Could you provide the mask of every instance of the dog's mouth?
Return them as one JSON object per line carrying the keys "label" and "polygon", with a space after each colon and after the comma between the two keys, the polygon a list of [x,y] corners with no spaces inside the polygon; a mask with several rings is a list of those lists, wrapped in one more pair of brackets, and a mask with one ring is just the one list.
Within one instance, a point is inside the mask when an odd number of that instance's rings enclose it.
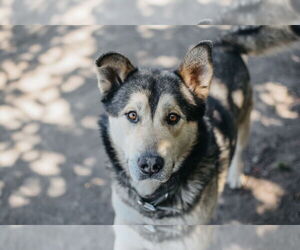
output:
{"label": "dog's mouth", "polygon": [[146,197],[153,194],[155,192],[167,183],[169,182],[172,177],[173,173],[173,169],[175,165],[174,161],[166,163],[164,167],[161,171],[160,171],[151,175],[143,173],[136,164],[134,164],[130,165],[130,159],[127,166],[129,170],[129,178],[131,179],[131,183],[132,187],[136,190],[141,197]]}
{"label": "dog's mouth", "polygon": [[149,179],[150,181],[151,179],[154,180],[161,181],[161,177],[159,173],[154,174],[150,175],[149,175],[142,173],[140,175],[140,181]]}

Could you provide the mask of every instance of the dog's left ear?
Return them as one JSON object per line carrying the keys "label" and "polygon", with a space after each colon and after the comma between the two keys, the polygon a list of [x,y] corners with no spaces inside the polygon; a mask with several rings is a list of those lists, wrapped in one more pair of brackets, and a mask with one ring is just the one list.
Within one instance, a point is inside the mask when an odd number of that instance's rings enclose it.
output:
{"label": "dog's left ear", "polygon": [[177,71],[182,78],[187,87],[193,92],[201,99],[206,100],[209,92],[209,89],[213,74],[212,51],[212,41],[203,41],[188,51],[182,63]]}
{"label": "dog's left ear", "polygon": [[135,68],[128,59],[124,56],[118,53],[110,52],[99,57],[95,62],[96,66],[96,70],[98,82],[98,86],[102,96],[103,101],[107,96],[107,95],[120,87],[130,73],[135,70]]}

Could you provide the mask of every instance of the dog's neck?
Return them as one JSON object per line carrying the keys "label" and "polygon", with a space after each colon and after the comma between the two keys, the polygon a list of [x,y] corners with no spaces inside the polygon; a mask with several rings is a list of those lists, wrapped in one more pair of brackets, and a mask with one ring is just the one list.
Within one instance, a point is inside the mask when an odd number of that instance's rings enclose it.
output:
{"label": "dog's neck", "polygon": [[202,192],[208,184],[218,172],[218,162],[216,162],[219,154],[211,127],[207,119],[203,119],[199,124],[199,138],[198,143],[183,162],[182,165],[177,172],[173,174],[167,182],[161,185],[150,195],[142,197],[131,184],[130,180],[117,158],[115,151],[111,144],[108,132],[107,117],[103,117],[100,121],[101,131],[102,137],[116,177],[118,186],[124,195],[120,198],[130,206],[137,209],[143,215],[154,219],[158,219],[180,215],[183,212],[187,212],[191,211],[201,197]]}

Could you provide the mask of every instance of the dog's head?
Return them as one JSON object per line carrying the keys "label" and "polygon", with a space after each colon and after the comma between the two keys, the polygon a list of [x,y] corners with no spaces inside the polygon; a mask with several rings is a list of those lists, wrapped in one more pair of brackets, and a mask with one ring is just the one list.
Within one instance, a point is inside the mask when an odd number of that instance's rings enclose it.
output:
{"label": "dog's head", "polygon": [[96,60],[98,84],[102,97],[102,101],[108,115],[108,131],[111,143],[123,168],[127,172],[132,184],[141,195],[148,195],[154,192],[161,184],[166,182],[179,168],[191,151],[196,142],[198,135],[198,122],[204,112],[203,105],[207,97],[213,73],[211,50],[211,42],[204,41],[188,51],[177,71],[137,69],[124,55],[116,53],[107,53]]}

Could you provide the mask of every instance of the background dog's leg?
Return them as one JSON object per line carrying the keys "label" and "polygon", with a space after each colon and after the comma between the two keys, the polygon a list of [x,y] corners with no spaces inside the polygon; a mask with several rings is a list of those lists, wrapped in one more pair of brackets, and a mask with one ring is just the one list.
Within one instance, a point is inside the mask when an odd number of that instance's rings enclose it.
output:
{"label": "background dog's leg", "polygon": [[232,161],[230,165],[229,171],[227,179],[227,183],[229,184],[229,187],[235,189],[235,188],[239,188],[242,186],[243,172],[244,168],[243,153],[245,148],[246,148],[248,141],[250,126],[250,121],[251,107],[252,106],[248,107],[247,113],[243,119],[238,126],[238,129],[237,142],[234,154]]}

